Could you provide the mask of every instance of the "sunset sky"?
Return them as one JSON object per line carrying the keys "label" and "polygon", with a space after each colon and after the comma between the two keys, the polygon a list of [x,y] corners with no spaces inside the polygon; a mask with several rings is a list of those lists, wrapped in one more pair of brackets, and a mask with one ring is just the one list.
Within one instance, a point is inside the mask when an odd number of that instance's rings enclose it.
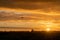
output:
{"label": "sunset sky", "polygon": [[50,30],[60,31],[60,0],[0,0],[0,27],[16,27],[23,28],[27,29],[25,28],[32,29],[30,28],[35,29],[39,29],[43,30],[48,29],[46,30],[52,29]]}

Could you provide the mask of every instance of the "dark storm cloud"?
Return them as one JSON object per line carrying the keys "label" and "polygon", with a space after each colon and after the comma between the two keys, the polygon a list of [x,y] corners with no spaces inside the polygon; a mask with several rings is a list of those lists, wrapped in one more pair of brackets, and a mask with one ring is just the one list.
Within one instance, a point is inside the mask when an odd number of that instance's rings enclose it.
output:
{"label": "dark storm cloud", "polygon": [[0,0],[0,7],[1,7],[14,8],[20,9],[24,9],[33,10],[40,9],[46,11],[51,9],[54,10],[52,9],[56,10],[59,10],[60,8],[60,0]]}

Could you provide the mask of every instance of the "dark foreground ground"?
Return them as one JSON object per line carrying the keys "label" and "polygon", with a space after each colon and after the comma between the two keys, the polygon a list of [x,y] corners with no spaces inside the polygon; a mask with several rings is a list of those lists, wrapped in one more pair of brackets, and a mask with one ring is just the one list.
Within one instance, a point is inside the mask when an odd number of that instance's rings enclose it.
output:
{"label": "dark foreground ground", "polygon": [[60,40],[60,32],[59,31],[57,32],[58,31],[50,32],[45,32],[41,31],[43,32],[0,32],[0,40]]}

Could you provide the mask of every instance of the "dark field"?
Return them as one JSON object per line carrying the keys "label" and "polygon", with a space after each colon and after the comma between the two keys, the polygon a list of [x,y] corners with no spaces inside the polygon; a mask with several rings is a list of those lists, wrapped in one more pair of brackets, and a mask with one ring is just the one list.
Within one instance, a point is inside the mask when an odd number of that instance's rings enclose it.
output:
{"label": "dark field", "polygon": [[40,31],[42,32],[0,32],[0,40],[60,40],[60,31],[48,32]]}

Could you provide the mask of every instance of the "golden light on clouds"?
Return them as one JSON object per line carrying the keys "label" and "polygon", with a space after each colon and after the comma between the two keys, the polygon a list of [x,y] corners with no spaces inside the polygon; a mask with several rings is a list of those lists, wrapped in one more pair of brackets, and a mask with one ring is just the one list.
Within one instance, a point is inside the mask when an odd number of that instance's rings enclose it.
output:
{"label": "golden light on clouds", "polygon": [[0,12],[2,10],[15,12],[25,13],[29,13],[32,14],[30,13],[35,14],[41,14],[54,16],[55,14],[55,16],[60,15],[60,12],[52,11],[52,10],[48,12],[46,12],[42,10],[36,9],[38,10],[30,10],[20,9],[16,9],[8,8],[0,7]]}
{"label": "golden light on clouds", "polygon": [[25,28],[26,30],[26,28],[30,30],[31,29],[35,29],[36,31],[36,29],[40,31],[60,31],[60,2],[56,0],[28,0],[30,1],[26,0],[2,0],[4,1],[0,0],[0,27],[13,27],[22,28],[20,29]]}
{"label": "golden light on clouds", "polygon": [[[53,13],[53,14],[52,13],[50,14],[50,13],[45,13],[45,12],[43,12],[43,11],[39,12],[35,10],[21,10],[21,9],[9,9],[9,8],[0,8],[0,10],[4,10],[5,11],[5,10],[10,12],[20,12],[18,14],[23,14],[24,16],[25,14],[29,14],[30,15],[30,14],[34,14],[32,16],[29,16],[27,15],[25,17],[27,16],[27,17],[33,18],[33,19],[30,20],[30,19],[29,20],[26,20],[26,18],[24,20],[6,20],[6,21],[0,21],[0,27],[20,27],[20,28],[23,27],[23,28],[30,28],[30,29],[33,28],[33,29],[37,29],[41,31],[42,30],[42,31],[45,31],[46,30],[46,31],[54,31],[55,30],[55,31],[60,31],[60,25],[59,25],[60,23],[54,23],[54,22],[57,22],[58,20],[56,21],[54,18],[55,17],[58,15],[59,16],[60,14],[59,15],[56,13],[56,14]],[[49,16],[52,18],[51,20],[46,20],[46,19],[50,19],[48,16]],[[38,15],[35,15],[35,14],[40,14],[39,16]],[[5,18],[3,18],[5,20]],[[38,18],[38,20],[36,20]],[[14,17],[14,14],[13,14]],[[42,19],[39,19],[42,18]],[[9,14],[8,15],[9,16]],[[43,14],[41,15],[41,14]],[[41,16],[43,16],[41,17]],[[36,18],[34,19],[34,18]],[[17,13],[16,13],[17,14]],[[5,15],[4,15],[5,16]],[[34,15],[34,16],[33,16]],[[18,16],[19,17],[19,16]],[[60,21],[59,22],[60,22]]]}

